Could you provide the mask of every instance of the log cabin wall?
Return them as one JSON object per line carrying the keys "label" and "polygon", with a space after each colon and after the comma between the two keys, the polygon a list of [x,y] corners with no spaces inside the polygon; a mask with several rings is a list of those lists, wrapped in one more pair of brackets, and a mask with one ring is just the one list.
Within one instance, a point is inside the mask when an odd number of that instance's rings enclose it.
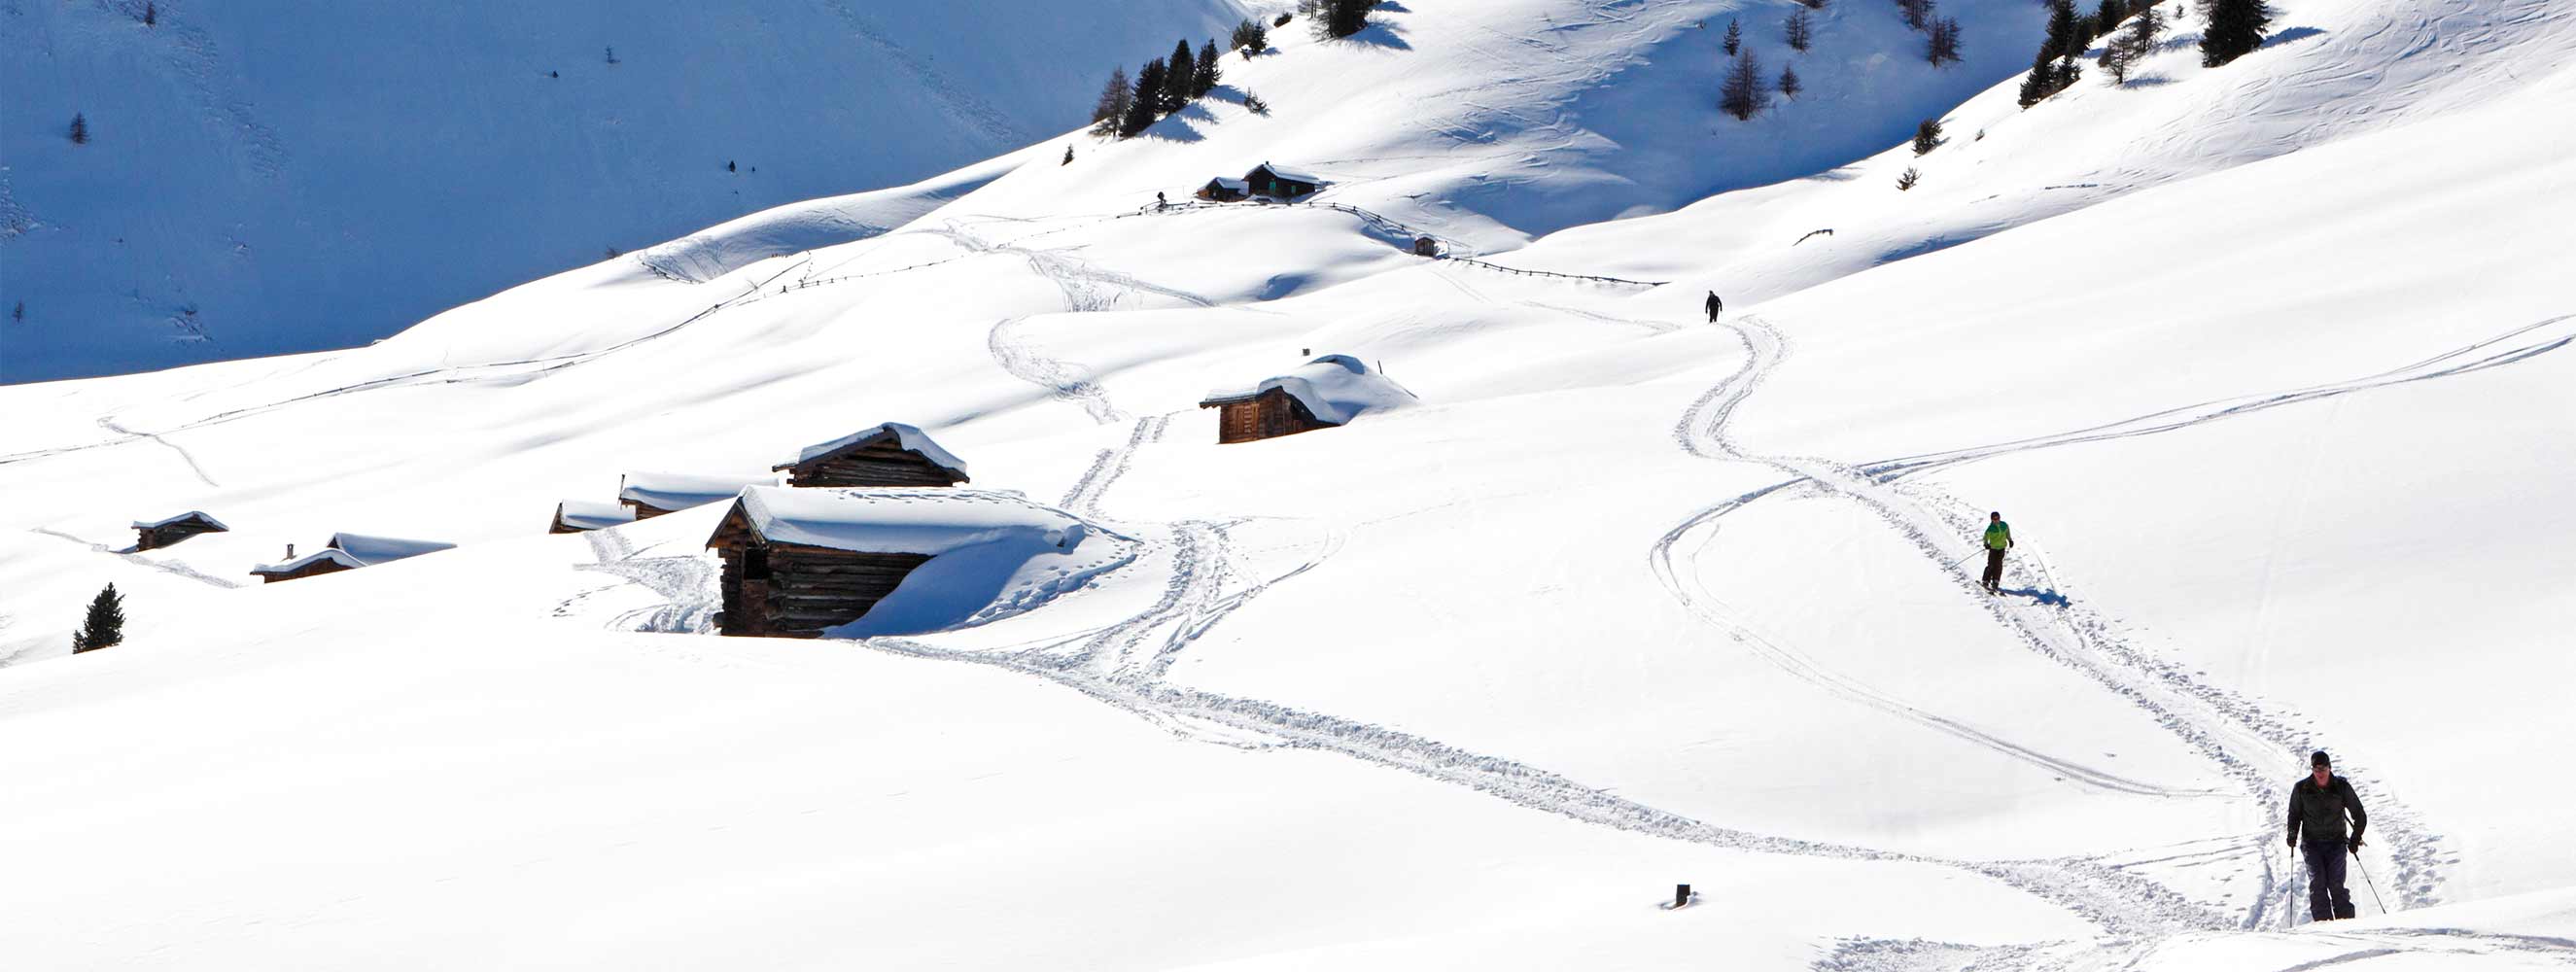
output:
{"label": "log cabin wall", "polygon": [[1219,445],[1254,441],[1332,427],[1318,419],[1297,399],[1283,390],[1273,387],[1247,401],[1231,402],[1220,406]]}
{"label": "log cabin wall", "polygon": [[620,503],[631,508],[635,511],[635,520],[648,519],[670,511],[661,510],[631,499],[621,499]]}
{"label": "log cabin wall", "polygon": [[845,449],[788,467],[790,486],[816,488],[884,486],[950,486],[965,480],[965,476],[936,465],[915,453],[887,444]]}
{"label": "log cabin wall", "polygon": [[266,574],[262,575],[264,583],[274,583],[340,572],[353,569],[335,561],[326,559],[317,561],[291,572]]}
{"label": "log cabin wall", "polygon": [[194,535],[217,531],[199,522],[188,520],[147,529],[138,529],[137,552],[165,548]]}
{"label": "log cabin wall", "polygon": [[866,553],[779,543],[759,544],[746,538],[719,549],[723,561],[721,633],[728,635],[819,636],[823,630],[856,621],[887,596],[913,571],[931,558],[925,555],[896,553]]}

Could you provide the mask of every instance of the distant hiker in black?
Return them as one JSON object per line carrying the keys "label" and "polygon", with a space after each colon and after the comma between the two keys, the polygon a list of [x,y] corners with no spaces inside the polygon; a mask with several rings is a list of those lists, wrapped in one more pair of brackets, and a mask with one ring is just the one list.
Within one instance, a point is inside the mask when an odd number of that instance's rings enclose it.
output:
{"label": "distant hiker in black", "polygon": [[[2312,774],[2293,785],[2287,811],[2288,842],[2292,849],[2302,851],[2310,880],[2309,895],[2312,920],[2352,919],[2357,914],[2345,884],[2345,855],[2358,855],[2367,817],[2354,789],[2346,779],[2332,774],[2329,755],[2320,749],[2311,755]],[[2345,814],[2349,811],[2351,831],[2346,837]]]}
{"label": "distant hiker in black", "polygon": [[1991,512],[1989,524],[1984,532],[1983,541],[1987,554],[1987,562],[1981,584],[1988,593],[1996,593],[2002,576],[2005,553],[2013,544],[2008,524],[2001,520],[1999,512]]}
{"label": "distant hiker in black", "polygon": [[1716,293],[1710,291],[1704,303],[1704,307],[1710,323],[1717,322],[1723,307],[1722,301]]}
{"label": "distant hiker in black", "polygon": [[1168,204],[1166,198],[1165,193],[1158,191],[1156,195],[1156,208],[1159,210],[1166,208]]}

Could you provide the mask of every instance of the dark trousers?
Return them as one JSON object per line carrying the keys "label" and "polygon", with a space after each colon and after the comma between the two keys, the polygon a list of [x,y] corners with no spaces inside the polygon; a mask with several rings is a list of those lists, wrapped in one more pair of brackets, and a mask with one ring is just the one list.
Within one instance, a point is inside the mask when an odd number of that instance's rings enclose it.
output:
{"label": "dark trousers", "polygon": [[1990,592],[1996,591],[2002,578],[2005,550],[1989,548],[1987,562],[1982,579],[1983,586]]}
{"label": "dark trousers", "polygon": [[2347,844],[2342,840],[2304,841],[2303,851],[2309,876],[2309,894],[2312,919],[2318,921],[2353,918],[2357,914],[2345,884]]}

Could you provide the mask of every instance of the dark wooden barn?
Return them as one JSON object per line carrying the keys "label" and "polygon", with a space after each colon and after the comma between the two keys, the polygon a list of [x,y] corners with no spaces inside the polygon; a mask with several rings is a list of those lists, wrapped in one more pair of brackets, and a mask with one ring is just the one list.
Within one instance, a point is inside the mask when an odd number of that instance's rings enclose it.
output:
{"label": "dark wooden barn", "polygon": [[1218,443],[1223,444],[1247,442],[1299,433],[1333,426],[1316,417],[1307,406],[1282,388],[1273,386],[1256,391],[1210,396],[1199,403],[1201,408],[1219,407]]}
{"label": "dark wooden barn", "polygon": [[1200,408],[1219,408],[1218,443],[1225,444],[1248,442],[1344,425],[1363,412],[1413,403],[1416,397],[1352,356],[1328,353],[1290,371],[1242,389],[1217,389],[1202,397]]}
{"label": "dark wooden barn", "polygon": [[621,503],[578,500],[564,500],[558,504],[548,532],[554,534],[583,532],[634,522],[638,516],[635,508]]}
{"label": "dark wooden barn", "polygon": [[1248,196],[1250,191],[1249,185],[1245,180],[1222,177],[1212,179],[1195,192],[1194,196],[1198,199],[1215,202],[1229,202],[1242,200]]}
{"label": "dark wooden barn", "polygon": [[1312,174],[1280,168],[1266,161],[1248,172],[1243,180],[1251,193],[1283,200],[1293,200],[1319,191],[1324,182]]}
{"label": "dark wooden barn", "polygon": [[360,568],[454,548],[452,543],[336,532],[322,550],[299,558],[294,556],[292,544],[287,549],[288,561],[256,567],[250,572],[267,583],[298,579]]}
{"label": "dark wooden barn", "polygon": [[902,423],[884,423],[874,428],[805,448],[795,462],[778,465],[774,470],[787,472],[787,485],[795,487],[951,486],[969,481],[964,461],[945,450],[919,429]]}
{"label": "dark wooden barn", "polygon": [[733,499],[747,485],[777,485],[779,481],[775,475],[726,474],[722,475],[685,474],[653,472],[629,472],[621,478],[619,503],[632,509],[637,520]]}
{"label": "dark wooden barn", "polygon": [[[920,568],[942,554],[972,548],[988,558],[997,545],[1017,544],[1029,551],[1074,549],[1087,534],[1082,522],[1014,495],[972,490],[914,487],[855,489],[751,487],[738,496],[706,543],[722,560],[720,632],[727,635],[815,637],[868,616]],[[936,586],[919,591],[913,609],[959,594]],[[975,581],[950,578],[971,588]]]}
{"label": "dark wooden barn", "polygon": [[138,534],[136,552],[152,550],[166,547],[197,534],[216,532],[228,532],[228,527],[203,511],[190,511],[183,514],[155,521],[136,521],[132,525]]}

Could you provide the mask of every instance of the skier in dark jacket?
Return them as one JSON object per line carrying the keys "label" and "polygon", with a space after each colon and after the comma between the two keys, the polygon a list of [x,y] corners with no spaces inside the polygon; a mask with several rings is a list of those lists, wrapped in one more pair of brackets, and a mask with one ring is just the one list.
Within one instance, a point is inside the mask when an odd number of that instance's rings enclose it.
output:
{"label": "skier in dark jacket", "polygon": [[[2288,841],[2292,849],[2302,851],[2310,879],[2309,893],[2312,920],[2352,919],[2357,914],[2345,884],[2345,855],[2358,855],[2367,818],[2355,791],[2346,779],[2332,774],[2329,755],[2320,749],[2311,755],[2312,774],[2293,785],[2287,813]],[[2350,814],[2350,833],[2346,835],[2345,812]]]}
{"label": "skier in dark jacket", "polygon": [[1722,301],[1714,291],[1710,291],[1704,303],[1704,307],[1710,323],[1717,322],[1723,307]]}

